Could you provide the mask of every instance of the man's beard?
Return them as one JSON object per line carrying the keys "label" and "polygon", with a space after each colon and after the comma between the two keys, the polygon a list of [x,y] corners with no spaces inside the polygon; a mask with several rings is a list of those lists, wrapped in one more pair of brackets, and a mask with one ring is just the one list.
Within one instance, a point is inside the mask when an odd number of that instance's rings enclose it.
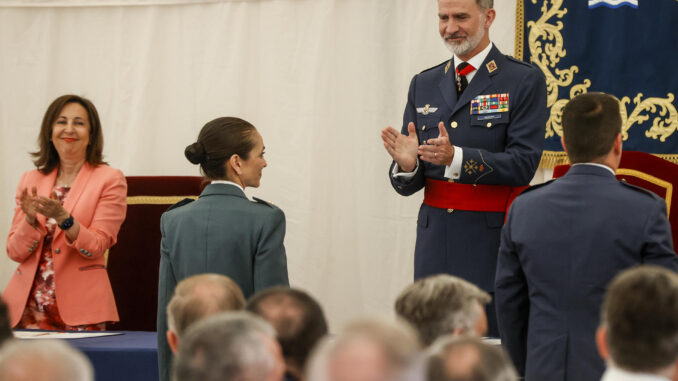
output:
{"label": "man's beard", "polygon": [[[483,22],[479,22],[479,25],[474,36],[467,36],[461,43],[456,43],[448,42],[445,38],[456,37],[455,35],[446,35],[443,39],[446,47],[454,54],[458,56],[462,56],[466,55],[475,49],[483,38],[485,34]],[[482,20],[482,13],[480,17]]]}

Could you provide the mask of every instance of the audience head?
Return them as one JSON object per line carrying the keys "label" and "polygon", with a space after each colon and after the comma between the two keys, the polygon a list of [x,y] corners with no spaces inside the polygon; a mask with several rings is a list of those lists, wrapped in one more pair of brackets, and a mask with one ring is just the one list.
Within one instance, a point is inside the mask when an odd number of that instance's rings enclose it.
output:
{"label": "audience head", "polygon": [[415,333],[409,325],[403,322],[381,319],[365,319],[351,323],[335,337],[326,337],[314,351],[307,369],[307,380],[312,381],[400,381],[421,380],[422,373],[419,362],[419,344]]}
{"label": "audience head", "polygon": [[601,324],[596,337],[599,350],[603,358],[607,359],[620,368],[633,372],[665,374],[678,377],[678,273],[655,266],[639,266],[623,272],[613,279],[607,291],[601,311]]}
{"label": "audience head", "polygon": [[[70,146],[75,145],[82,147],[83,158],[91,165],[103,164],[103,136],[101,124],[97,110],[91,101],[83,97],[68,94],[58,97],[49,106],[44,115],[38,140],[39,150],[33,153],[35,166],[43,173],[49,173],[58,165],[66,147],[70,150]],[[87,140],[73,142],[63,146],[60,140],[55,140],[53,134],[55,127],[64,126],[67,116],[63,115],[66,109],[71,107],[77,108],[76,112],[84,114],[84,118],[78,120],[76,126],[89,127],[83,134],[83,138],[87,138]]]}
{"label": "audience head", "polygon": [[7,340],[11,339],[13,336],[12,330],[10,325],[9,314],[8,308],[5,302],[0,298],[0,346]]}
{"label": "audience head", "polygon": [[246,121],[235,117],[221,117],[208,122],[201,130],[196,142],[186,147],[185,156],[192,164],[199,164],[204,175],[211,180],[227,180],[235,182],[244,187],[248,186],[255,187],[259,186],[262,170],[267,164],[263,156],[264,152],[264,146],[262,137],[253,125]]}
{"label": "audience head", "polygon": [[562,118],[563,136],[562,141],[571,163],[577,163],[592,162],[603,163],[609,154],[618,150],[619,157],[621,157],[621,130],[622,122],[618,100],[612,96],[604,93],[591,92],[579,95],[569,101],[563,109]]}
{"label": "audience head", "polygon": [[13,340],[4,344],[0,352],[0,380],[5,381],[94,381],[94,376],[92,366],[84,355],[64,342],[48,340]]}
{"label": "audience head", "polygon": [[197,321],[218,313],[242,309],[245,303],[243,293],[237,284],[229,278],[223,275],[207,273],[193,276],[184,279],[176,286],[174,294],[167,307],[168,326],[167,337],[170,347],[175,354],[178,349],[180,339],[187,328]]}
{"label": "audience head", "polygon": [[517,374],[508,356],[502,347],[487,344],[476,338],[470,337],[448,336],[440,339],[432,345],[427,355],[427,381],[518,381]]}
{"label": "audience head", "polygon": [[262,317],[274,326],[277,332],[277,336],[287,365],[287,371],[298,380],[302,378],[308,356],[318,341],[328,333],[327,323],[322,308],[309,294],[297,289],[279,286],[266,289],[256,294],[247,302],[246,309]]}
{"label": "audience head", "polygon": [[173,381],[280,381],[284,373],[284,365],[280,348],[275,337],[275,331],[271,325],[251,313],[242,311],[218,314],[198,322],[189,328],[183,337],[173,368]]}
{"label": "audience head", "polygon": [[421,342],[425,345],[429,345],[439,337],[447,334],[460,335],[471,335],[481,337],[487,333],[487,319],[484,307],[491,299],[489,295],[471,283],[459,278],[445,274],[441,274],[420,279],[416,281],[401,292],[396,301],[395,306],[396,313],[402,318],[410,323],[417,329]]}

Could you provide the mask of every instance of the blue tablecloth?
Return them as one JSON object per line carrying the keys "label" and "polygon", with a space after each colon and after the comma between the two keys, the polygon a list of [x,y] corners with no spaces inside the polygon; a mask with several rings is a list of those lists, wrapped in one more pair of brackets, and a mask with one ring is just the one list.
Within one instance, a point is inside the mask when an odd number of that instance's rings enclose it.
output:
{"label": "blue tablecloth", "polygon": [[147,332],[121,331],[122,335],[117,335],[92,338],[74,339],[64,340],[69,344],[85,353],[92,363],[95,370],[96,381],[155,381],[159,379],[157,363],[157,332]]}

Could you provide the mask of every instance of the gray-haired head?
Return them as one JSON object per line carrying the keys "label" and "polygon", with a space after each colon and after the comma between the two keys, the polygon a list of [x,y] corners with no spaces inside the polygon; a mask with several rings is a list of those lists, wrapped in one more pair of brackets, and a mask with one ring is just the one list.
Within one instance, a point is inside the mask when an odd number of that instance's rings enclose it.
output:
{"label": "gray-haired head", "polygon": [[92,367],[89,361],[82,353],[61,341],[43,340],[26,341],[18,340],[10,340],[4,344],[0,352],[0,380],[5,381],[94,381],[94,375]]}
{"label": "gray-haired head", "polygon": [[272,326],[260,318],[248,312],[228,312],[212,316],[200,321],[189,327],[183,336],[173,368],[173,381],[256,381],[279,380],[285,372],[279,345],[275,338],[275,331]]}
{"label": "gray-haired head", "polygon": [[432,345],[427,353],[427,381],[518,381],[517,373],[504,349],[499,346],[487,344],[476,338],[470,337],[448,336],[441,338]]}
{"label": "gray-haired head", "polygon": [[491,296],[468,281],[446,274],[441,274],[420,279],[404,289],[398,297],[395,304],[395,310],[398,315],[413,325],[417,330],[423,344],[429,345],[437,338],[446,334],[466,334],[478,336],[484,335],[487,328],[485,312],[483,306],[491,300]]}
{"label": "gray-haired head", "polygon": [[334,337],[327,337],[323,339],[313,352],[307,370],[307,381],[419,381],[423,379],[423,371],[419,365],[420,349],[416,334],[410,326],[404,322],[390,319],[372,318],[356,320],[348,325]]}
{"label": "gray-haired head", "polygon": [[242,309],[245,303],[243,294],[239,286],[232,280],[226,276],[220,274],[206,273],[186,278],[179,282],[167,307],[168,328],[179,336],[193,323],[208,316],[223,312]]}
{"label": "gray-haired head", "polygon": [[678,274],[665,268],[645,265],[626,270],[613,279],[606,293],[601,312],[601,321],[612,362],[619,367],[635,372],[656,373],[667,367],[675,369],[678,361]]}

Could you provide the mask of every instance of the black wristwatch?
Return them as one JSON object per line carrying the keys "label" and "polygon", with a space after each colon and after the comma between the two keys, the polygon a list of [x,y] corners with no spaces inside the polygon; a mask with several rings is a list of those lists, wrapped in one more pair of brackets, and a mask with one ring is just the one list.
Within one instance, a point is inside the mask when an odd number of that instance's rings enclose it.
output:
{"label": "black wristwatch", "polygon": [[73,226],[74,222],[74,219],[72,215],[68,215],[70,216],[66,219],[60,224],[58,224],[58,226],[60,229],[65,231],[69,229]]}

